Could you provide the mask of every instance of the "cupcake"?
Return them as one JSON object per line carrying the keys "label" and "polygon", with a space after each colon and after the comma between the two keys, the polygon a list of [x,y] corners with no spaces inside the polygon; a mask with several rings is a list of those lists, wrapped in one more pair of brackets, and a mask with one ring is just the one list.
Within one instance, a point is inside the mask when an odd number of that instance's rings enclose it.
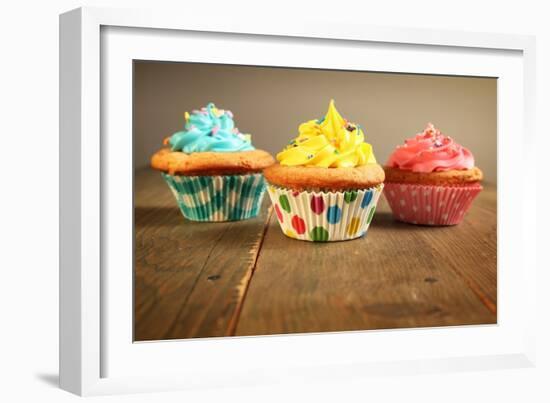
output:
{"label": "cupcake", "polygon": [[405,141],[404,145],[398,145],[389,158],[384,168],[386,177],[384,193],[396,219],[407,223],[427,225],[454,225],[460,223],[474,199],[482,189],[480,182],[483,176],[481,170],[475,166],[472,152],[455,142],[452,138],[443,134],[429,123],[424,131]]}
{"label": "cupcake", "polygon": [[235,126],[232,113],[228,110],[217,109],[213,103],[185,115],[185,129],[175,133],[163,141],[165,146],[151,157],[151,166],[160,171],[175,197],[179,207],[185,218],[195,221],[205,221],[212,222],[242,220],[254,217],[258,214],[265,189],[265,181],[261,171],[274,163],[273,157],[267,152],[255,149],[251,144],[250,135],[241,133]]}
{"label": "cupcake", "polygon": [[299,134],[277,157],[278,162],[264,171],[270,197],[282,231],[288,237],[301,240],[322,242],[348,240],[360,237],[365,234],[373,218],[377,202],[383,188],[384,172],[381,166],[377,164],[370,144],[366,143],[362,128],[358,125],[347,121],[340,115],[331,100],[326,116],[320,119],[307,121],[299,126]]}

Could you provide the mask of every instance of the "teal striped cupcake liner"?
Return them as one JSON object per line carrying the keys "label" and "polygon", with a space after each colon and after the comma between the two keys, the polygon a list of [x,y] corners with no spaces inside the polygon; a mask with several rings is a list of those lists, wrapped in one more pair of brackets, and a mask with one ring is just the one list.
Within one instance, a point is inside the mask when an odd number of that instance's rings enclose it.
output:
{"label": "teal striped cupcake liner", "polygon": [[236,221],[248,219],[258,215],[266,186],[263,175],[259,173],[242,175],[198,176],[170,175],[162,172],[163,177],[168,184],[174,195],[181,211],[185,218],[195,221],[210,222]]}

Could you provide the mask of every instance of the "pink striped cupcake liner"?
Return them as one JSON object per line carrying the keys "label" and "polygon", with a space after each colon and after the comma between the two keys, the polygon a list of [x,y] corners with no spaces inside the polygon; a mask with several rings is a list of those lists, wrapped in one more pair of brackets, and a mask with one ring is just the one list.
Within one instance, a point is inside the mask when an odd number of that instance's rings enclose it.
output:
{"label": "pink striped cupcake liner", "polygon": [[461,222],[476,196],[481,192],[482,186],[477,183],[469,185],[453,186],[424,185],[395,183],[385,183],[384,194],[389,204],[395,219],[404,222],[415,224],[439,226],[450,225],[455,225]]}

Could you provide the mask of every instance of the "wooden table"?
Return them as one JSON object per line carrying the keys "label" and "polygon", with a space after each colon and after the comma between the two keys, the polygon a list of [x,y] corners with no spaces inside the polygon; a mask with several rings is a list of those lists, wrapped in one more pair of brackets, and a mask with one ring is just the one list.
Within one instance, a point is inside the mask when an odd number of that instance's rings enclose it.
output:
{"label": "wooden table", "polygon": [[134,335],[136,341],[206,337],[274,334],[496,323],[497,300],[496,241],[496,188],[486,185],[462,223],[452,227],[421,227],[394,221],[383,196],[366,237],[357,240],[328,243],[312,243],[290,239],[283,235],[273,214],[267,193],[260,216],[251,220],[223,223],[196,223],[183,218],[169,189],[158,173],[148,169],[135,173],[135,252]]}

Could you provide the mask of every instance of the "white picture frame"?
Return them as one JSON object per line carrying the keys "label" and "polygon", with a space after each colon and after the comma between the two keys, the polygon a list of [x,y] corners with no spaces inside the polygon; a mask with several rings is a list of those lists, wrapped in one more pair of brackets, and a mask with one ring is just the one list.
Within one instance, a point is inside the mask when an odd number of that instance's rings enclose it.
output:
{"label": "white picture frame", "polygon": [[[278,21],[272,24],[234,19],[182,20],[177,15],[159,11],[82,8],[60,15],[60,385],[64,389],[80,395],[144,392],[219,386],[234,386],[313,379],[331,380],[382,373],[391,375],[430,372],[528,367],[535,365],[535,315],[535,270],[535,174],[520,178],[507,163],[513,156],[529,162],[535,152],[534,118],[535,64],[535,39],[529,36],[381,27],[313,21]],[[498,159],[499,203],[498,254],[499,308],[498,325],[461,327],[211,339],[132,343],[131,319],[131,226],[131,136],[131,59],[189,61],[438,74],[448,74],[498,77]],[[356,52],[356,65],[343,58],[320,62],[309,49],[312,43],[335,52]],[[117,239],[116,252],[108,239]],[[524,191],[512,192],[519,185]]]}

